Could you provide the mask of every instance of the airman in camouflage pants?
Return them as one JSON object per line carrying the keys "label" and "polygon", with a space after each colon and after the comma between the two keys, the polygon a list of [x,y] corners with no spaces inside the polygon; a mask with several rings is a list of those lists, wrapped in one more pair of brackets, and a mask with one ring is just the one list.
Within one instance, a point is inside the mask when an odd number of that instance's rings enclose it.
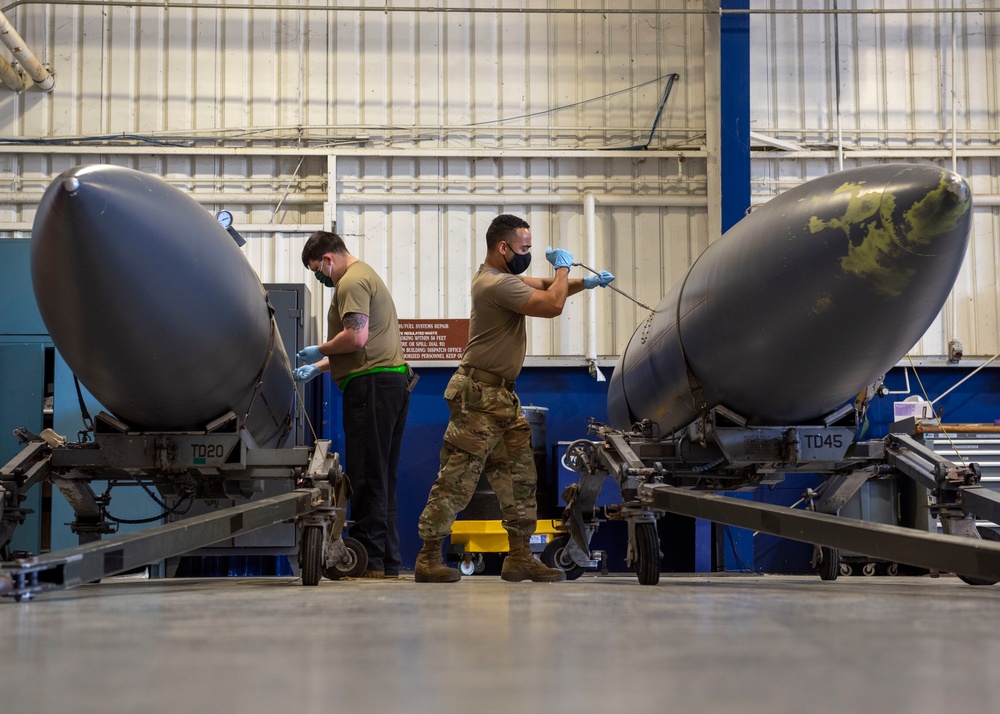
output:
{"label": "airman in camouflage pants", "polygon": [[417,527],[424,544],[417,558],[414,576],[416,582],[444,583],[461,580],[461,572],[442,563],[441,549],[458,513],[467,507],[481,476],[485,475],[499,499],[509,546],[499,577],[507,582],[556,582],[566,579],[564,570],[546,567],[533,556],[529,543],[536,526],[536,479],[529,426],[513,388],[525,360],[527,343],[525,320],[527,316],[551,318],[561,314],[567,296],[588,287],[582,279],[568,280],[573,255],[562,249],[547,249],[546,257],[555,269],[555,278],[521,278],[530,263],[531,238],[528,223],[514,215],[497,215],[486,232],[487,257],[472,279],[468,342],[459,365],[444,394],[452,412],[441,453],[441,468]]}
{"label": "airman in camouflage pants", "polygon": [[529,537],[534,533],[536,525],[536,472],[530,440],[530,426],[523,415],[517,394],[503,387],[487,385],[457,372],[451,379],[444,394],[452,414],[444,436],[439,475],[431,489],[427,504],[419,520],[419,535],[425,541],[439,541],[449,535],[457,514],[467,506],[484,471],[500,502],[504,527],[511,535]]}

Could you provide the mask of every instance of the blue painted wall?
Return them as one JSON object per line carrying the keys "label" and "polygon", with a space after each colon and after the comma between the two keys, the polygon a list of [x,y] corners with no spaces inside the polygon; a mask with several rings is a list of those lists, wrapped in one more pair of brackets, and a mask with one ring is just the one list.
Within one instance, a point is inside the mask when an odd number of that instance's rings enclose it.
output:
{"label": "blue painted wall", "polygon": [[[437,476],[442,439],[449,415],[443,392],[455,368],[417,368],[420,380],[412,393],[408,419],[403,441],[397,498],[403,568],[412,569],[421,544],[417,532],[417,522],[432,484]],[[518,379],[516,389],[523,406],[532,405],[546,407],[546,440],[548,445],[549,469],[554,468],[551,446],[560,441],[570,441],[587,437],[587,418],[592,417],[600,421],[606,420],[607,382],[597,382],[584,367],[572,368],[525,368]],[[334,450],[342,454],[344,450],[340,393],[324,375],[324,407],[323,436],[332,440]]]}
{"label": "blue painted wall", "polygon": [[[664,572],[689,572],[706,569],[712,549],[717,554],[710,562],[714,569],[741,570],[745,564],[761,572],[800,573],[809,572],[812,546],[761,534],[754,538],[741,529],[717,529],[711,537],[691,519],[669,515],[661,519],[659,530],[664,554]],[[421,543],[416,532],[418,518],[439,467],[439,452],[449,413],[442,395],[453,368],[417,368],[421,379],[414,391],[404,439],[398,498],[401,545],[404,568],[412,568]],[[547,406],[546,431],[550,470],[555,468],[551,447],[558,442],[587,438],[587,419],[606,420],[607,382],[596,382],[584,368],[536,368],[526,368],[518,380],[517,391],[524,405]],[[946,422],[992,422],[1000,417],[1000,369],[986,368],[941,401]],[[819,484],[817,476],[796,473],[774,488],[763,487],[742,496],[769,503],[788,506],[799,500],[805,488]],[[593,548],[607,551],[609,571],[623,571],[626,535],[623,523],[604,523],[593,540]],[[323,435],[333,441],[333,448],[343,454],[342,419],[339,392],[325,380]],[[919,377],[932,400],[972,371],[968,366],[921,368]],[[884,436],[893,420],[892,404],[910,395],[901,394],[875,400],[870,411],[869,438]],[[893,369],[885,381],[894,392],[904,389],[903,369]],[[920,387],[910,371],[911,394],[920,394]]]}
{"label": "blue painted wall", "polygon": [[[935,409],[941,409],[943,423],[992,423],[1000,418],[1000,366],[994,363],[975,374],[963,384],[935,404]],[[886,436],[889,426],[894,421],[892,404],[909,396],[917,396],[934,400],[972,372],[974,368],[957,366],[918,369],[916,377],[910,368],[909,377],[910,394],[893,395],[876,401],[869,413],[870,428],[869,435],[875,437]],[[903,368],[897,368],[890,372],[884,381],[891,391],[901,391],[907,386]]]}
{"label": "blue painted wall", "polygon": [[[1000,369],[990,366],[977,373],[934,406],[942,409],[943,423],[992,423],[1000,418]],[[933,400],[955,385],[972,372],[974,367],[955,366],[918,368],[919,381],[909,369],[909,393],[892,395],[874,400],[869,411],[869,426],[865,438],[883,438],[894,421],[893,404],[910,396],[918,396]],[[754,538],[755,569],[761,572],[782,573],[809,573],[813,546],[761,534]],[[754,495],[756,500],[777,505],[789,506],[799,500],[807,487],[814,487],[820,483],[820,478],[807,474],[789,475],[784,482],[773,489],[759,488]],[[903,368],[895,368],[886,375],[885,384],[893,391],[903,391],[907,385]],[[743,529],[730,529],[738,533]]]}

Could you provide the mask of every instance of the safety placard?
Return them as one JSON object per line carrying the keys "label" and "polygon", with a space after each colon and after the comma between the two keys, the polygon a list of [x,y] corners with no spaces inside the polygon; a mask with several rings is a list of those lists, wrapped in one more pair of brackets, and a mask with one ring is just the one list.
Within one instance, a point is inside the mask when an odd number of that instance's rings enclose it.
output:
{"label": "safety placard", "polygon": [[440,320],[399,320],[401,342],[404,356],[408,361],[431,360],[442,360],[459,361],[468,342],[469,330],[469,319],[442,319]]}

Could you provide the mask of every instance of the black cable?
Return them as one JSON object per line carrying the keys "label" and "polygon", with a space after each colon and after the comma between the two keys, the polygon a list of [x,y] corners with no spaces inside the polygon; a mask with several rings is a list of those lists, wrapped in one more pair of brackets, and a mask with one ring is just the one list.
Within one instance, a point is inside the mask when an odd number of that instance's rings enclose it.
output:
{"label": "black cable", "polygon": [[[623,150],[643,150],[648,149],[653,138],[664,108],[672,89],[675,80],[679,79],[679,74],[674,73],[669,75],[665,75],[668,79],[663,96],[653,121],[650,131],[649,136],[644,144],[640,144],[627,147]],[[615,147],[607,147],[607,149],[611,149]]]}
{"label": "black cable", "polygon": [[74,372],[73,377],[75,386],[81,411],[81,414],[85,429],[84,431],[78,432],[78,436],[83,437],[79,440],[84,441],[88,440],[87,434],[94,432],[94,424],[84,399],[79,381]]}
{"label": "black cable", "polygon": [[740,557],[736,549],[734,539],[733,539],[730,526],[724,526],[724,532],[726,537],[728,537],[733,556],[741,568],[741,572],[748,572],[757,574],[761,574],[755,568],[747,565]]}
{"label": "black cable", "polygon": [[113,142],[117,140],[130,141],[161,146],[184,148],[190,146],[192,139],[179,142],[168,142],[141,135],[124,133],[81,137],[53,138],[38,137],[34,138],[0,137],[0,144],[50,145],[61,146],[86,145],[93,143],[103,144]]}
{"label": "black cable", "polygon": [[[110,514],[105,505],[101,506],[102,516],[108,520],[118,524],[142,524],[154,522],[165,518],[170,515],[184,515],[189,512],[194,502],[195,490],[190,483],[184,494],[173,506],[169,506],[166,502],[158,498],[152,490],[135,475],[135,481],[157,505],[164,509],[162,513],[155,516],[139,519],[128,519],[116,517]],[[109,481],[108,487],[101,497],[105,504],[110,502],[112,488],[117,485],[117,481]],[[188,504],[181,511],[181,505]]]}

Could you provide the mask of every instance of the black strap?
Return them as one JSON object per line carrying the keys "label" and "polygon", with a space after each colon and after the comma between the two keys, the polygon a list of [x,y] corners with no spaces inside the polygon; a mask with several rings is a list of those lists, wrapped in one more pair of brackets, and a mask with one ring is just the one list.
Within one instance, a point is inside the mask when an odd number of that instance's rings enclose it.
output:
{"label": "black strap", "polygon": [[92,433],[94,430],[93,422],[86,405],[82,392],[79,381],[75,374],[73,374],[74,383],[78,397],[81,413],[86,432]]}

